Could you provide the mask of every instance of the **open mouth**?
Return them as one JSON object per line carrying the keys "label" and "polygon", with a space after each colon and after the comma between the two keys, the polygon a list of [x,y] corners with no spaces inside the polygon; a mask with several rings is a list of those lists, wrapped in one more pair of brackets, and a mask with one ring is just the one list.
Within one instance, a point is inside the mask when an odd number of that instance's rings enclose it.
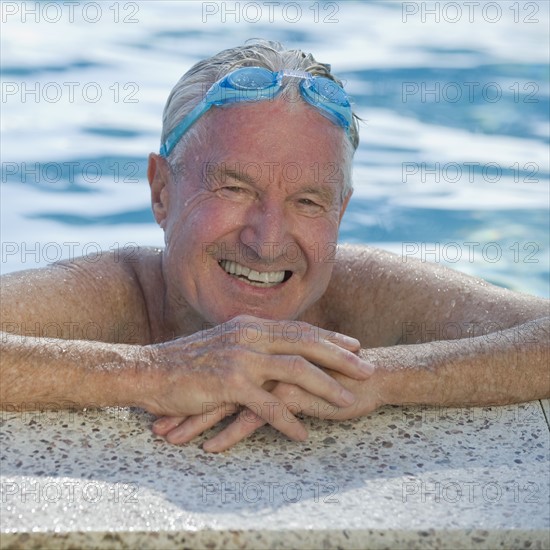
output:
{"label": "open mouth", "polygon": [[287,270],[259,272],[230,260],[222,260],[218,263],[226,273],[253,286],[267,288],[276,286],[289,280],[292,275],[292,271]]}

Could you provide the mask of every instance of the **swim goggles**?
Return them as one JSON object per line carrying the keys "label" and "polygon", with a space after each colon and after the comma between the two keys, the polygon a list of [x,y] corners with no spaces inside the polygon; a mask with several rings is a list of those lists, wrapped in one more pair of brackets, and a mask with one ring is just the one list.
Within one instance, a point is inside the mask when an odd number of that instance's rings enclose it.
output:
{"label": "swim goggles", "polygon": [[212,85],[201,102],[190,111],[177,125],[170,133],[161,147],[160,152],[163,157],[168,157],[181,138],[194,123],[213,106],[217,106],[245,101],[257,101],[275,98],[281,90],[283,77],[295,77],[301,79],[299,90],[302,98],[314,107],[323,115],[334,123],[344,128],[351,140],[350,131],[353,121],[352,109],[346,92],[334,81],[326,77],[316,76],[304,71],[286,70],[275,72],[259,67],[242,67],[228,74]]}

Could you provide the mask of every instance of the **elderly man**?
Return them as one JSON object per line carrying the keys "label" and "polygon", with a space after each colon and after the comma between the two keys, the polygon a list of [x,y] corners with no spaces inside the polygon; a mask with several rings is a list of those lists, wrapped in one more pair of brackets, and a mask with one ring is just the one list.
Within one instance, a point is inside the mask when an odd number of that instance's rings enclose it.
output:
{"label": "elderly man", "polygon": [[[203,444],[207,451],[225,450],[267,422],[292,439],[303,440],[308,434],[296,414],[335,419],[360,417],[385,404],[504,404],[549,396],[547,301],[515,293],[436,265],[407,261],[386,252],[365,247],[336,247],[338,228],[351,195],[351,160],[358,143],[357,125],[347,95],[328,67],[297,50],[285,50],[278,44],[257,42],[225,51],[194,66],[176,85],[165,107],[161,154],[150,154],[148,171],[154,217],[165,233],[165,250],[140,249],[138,257],[105,257],[94,263],[81,259],[8,275],[2,279],[2,404],[10,408],[113,406],[139,406],[159,417],[152,429],[172,443],[186,443],[232,413],[239,413],[235,420]],[[47,326],[63,327],[50,338],[44,337]],[[92,322],[97,331],[84,330]]]}

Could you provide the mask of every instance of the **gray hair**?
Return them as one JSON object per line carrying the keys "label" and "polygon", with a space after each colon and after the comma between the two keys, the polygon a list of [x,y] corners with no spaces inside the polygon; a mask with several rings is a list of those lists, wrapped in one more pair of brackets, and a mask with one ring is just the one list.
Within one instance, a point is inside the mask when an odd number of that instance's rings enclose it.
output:
{"label": "gray hair", "polygon": [[[161,142],[163,143],[172,130],[203,98],[210,87],[225,75],[240,67],[253,66],[263,67],[275,72],[283,70],[291,70],[306,71],[314,75],[326,77],[342,86],[342,82],[332,74],[330,65],[320,63],[311,55],[298,50],[286,50],[281,43],[263,40],[252,40],[241,46],[224,50],[213,56],[197,63],[181,77],[171,92],[164,109]],[[359,143],[358,118],[354,112],[350,135],[351,140],[345,137],[343,141],[344,173],[344,186],[341,197],[346,197],[352,190],[351,166],[354,153]],[[167,159],[175,172],[180,172],[179,160],[183,151],[191,142],[205,145],[207,141],[202,124],[195,124],[183,137]],[[288,84],[282,84],[283,91]]]}

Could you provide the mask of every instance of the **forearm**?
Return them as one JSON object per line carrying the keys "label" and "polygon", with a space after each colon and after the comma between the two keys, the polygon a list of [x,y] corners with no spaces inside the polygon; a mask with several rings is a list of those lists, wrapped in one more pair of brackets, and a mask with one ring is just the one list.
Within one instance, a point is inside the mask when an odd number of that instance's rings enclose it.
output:
{"label": "forearm", "polygon": [[422,403],[448,406],[465,404],[474,405],[498,405],[544,398],[550,396],[550,379],[548,338],[549,332],[549,319],[541,319],[507,330],[471,338],[362,350],[363,357],[372,362],[376,368],[372,381],[373,389],[368,388],[369,381],[362,383],[365,394],[375,392],[379,402],[387,404]]}
{"label": "forearm", "polygon": [[138,346],[77,340],[66,340],[29,337],[0,333],[1,347],[0,371],[1,375],[0,398],[2,409],[20,409],[50,408],[123,406],[140,405],[140,394],[143,384],[142,371],[147,369],[150,363],[149,357],[143,346]]}

